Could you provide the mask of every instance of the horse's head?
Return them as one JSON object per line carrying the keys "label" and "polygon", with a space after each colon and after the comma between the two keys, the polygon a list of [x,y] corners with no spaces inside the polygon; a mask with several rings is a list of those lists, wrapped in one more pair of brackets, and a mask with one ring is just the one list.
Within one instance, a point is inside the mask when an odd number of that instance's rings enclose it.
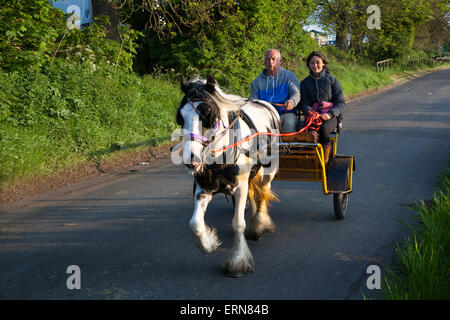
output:
{"label": "horse's head", "polygon": [[218,106],[214,99],[217,82],[212,76],[208,76],[206,81],[202,79],[196,78],[188,81],[183,78],[180,81],[180,86],[185,95],[181,102],[177,112],[176,118],[177,122],[185,130],[185,136],[183,148],[183,163],[190,169],[198,170],[202,161],[202,150],[209,141],[206,132],[216,126],[220,118],[220,111]]}

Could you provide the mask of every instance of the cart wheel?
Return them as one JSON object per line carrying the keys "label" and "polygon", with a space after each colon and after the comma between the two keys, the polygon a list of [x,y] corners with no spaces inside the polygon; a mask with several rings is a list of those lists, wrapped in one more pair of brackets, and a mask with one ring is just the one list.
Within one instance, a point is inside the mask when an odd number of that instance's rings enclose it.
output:
{"label": "cart wheel", "polygon": [[335,217],[339,220],[344,219],[346,210],[347,209],[348,199],[348,193],[336,193],[334,194],[333,195],[334,209]]}

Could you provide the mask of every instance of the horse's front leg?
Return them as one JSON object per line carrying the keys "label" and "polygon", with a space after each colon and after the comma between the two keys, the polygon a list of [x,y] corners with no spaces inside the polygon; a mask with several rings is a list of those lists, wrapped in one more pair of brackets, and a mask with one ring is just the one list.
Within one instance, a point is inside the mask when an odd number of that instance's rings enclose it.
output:
{"label": "horse's front leg", "polygon": [[239,186],[234,195],[235,197],[236,203],[234,216],[232,220],[232,225],[234,232],[233,246],[231,256],[225,264],[226,272],[231,276],[236,277],[240,276],[245,272],[254,272],[254,263],[252,255],[248,247],[244,235],[244,231],[246,226],[245,217],[245,209],[248,192],[248,176],[246,177],[240,177]]}
{"label": "horse's front leg", "polygon": [[197,185],[195,189],[195,201],[194,212],[192,217],[190,221],[190,225],[198,246],[202,251],[206,253],[210,253],[214,252],[217,248],[221,244],[218,238],[216,229],[210,227],[205,224],[204,218],[208,204],[212,199],[212,194],[205,192],[201,187]]}

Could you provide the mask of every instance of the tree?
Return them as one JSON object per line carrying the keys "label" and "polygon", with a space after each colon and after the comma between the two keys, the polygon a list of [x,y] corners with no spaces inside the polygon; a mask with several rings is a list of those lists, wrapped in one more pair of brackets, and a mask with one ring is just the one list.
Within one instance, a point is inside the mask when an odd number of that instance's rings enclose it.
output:
{"label": "tree", "polygon": [[[220,83],[230,86],[236,91],[249,87],[248,79],[253,79],[263,68],[263,55],[268,48],[276,48],[280,50],[289,68],[295,68],[294,61],[301,61],[300,57],[306,57],[315,46],[314,42],[302,27],[314,8],[314,0],[299,0],[295,1],[247,0],[242,1],[218,0],[194,1],[176,0],[156,1],[129,1],[122,2],[122,15],[133,27],[145,32],[145,37],[141,43],[137,64],[141,72],[149,72],[156,66],[161,66],[166,69],[171,68],[186,75],[197,73],[215,73]],[[248,92],[237,92],[243,94]]]}
{"label": "tree", "polygon": [[355,0],[318,0],[319,19],[322,25],[324,25],[326,29],[330,31],[334,31],[336,35],[336,46],[340,49],[344,51],[348,50],[347,39],[347,35],[350,30],[350,25],[353,13],[352,13]]}
{"label": "tree", "polygon": [[381,30],[374,29],[367,31],[368,44],[368,55],[376,59],[395,58],[399,58],[403,57],[409,53],[413,44],[416,27],[428,20],[431,13],[431,4],[429,0],[399,0],[394,2],[387,0],[380,0],[379,5],[381,12]]}
{"label": "tree", "polygon": [[351,35],[350,42],[350,47],[359,55],[364,54],[364,40],[368,31],[367,22],[368,16],[367,9],[372,2],[373,1],[367,0],[361,0],[353,2],[352,9],[352,16],[350,20],[349,27],[349,31]]}
{"label": "tree", "polygon": [[373,1],[363,0],[318,0],[319,15],[321,23],[328,29],[336,32],[336,43],[337,47],[344,51],[348,49],[347,44],[347,33],[351,34],[350,48],[352,48],[359,54],[366,54],[375,59],[388,58],[395,58],[403,56],[410,51],[412,47],[414,36],[417,26],[425,22],[429,19],[431,14],[432,2],[428,0],[378,0],[376,4],[381,9],[381,29],[369,29],[367,26],[367,20],[370,16],[366,10]]}
{"label": "tree", "polygon": [[414,48],[416,49],[428,51],[430,50],[439,51],[448,36],[448,26],[450,21],[449,8],[448,9],[449,1],[447,0],[435,0],[431,2],[432,14],[428,21],[416,28],[414,43]]}

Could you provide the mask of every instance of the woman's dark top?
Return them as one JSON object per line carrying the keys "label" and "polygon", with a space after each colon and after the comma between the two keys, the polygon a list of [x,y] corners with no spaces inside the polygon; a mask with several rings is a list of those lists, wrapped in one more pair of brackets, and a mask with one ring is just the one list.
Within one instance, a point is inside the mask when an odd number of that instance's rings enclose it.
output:
{"label": "woman's dark top", "polygon": [[336,117],[340,115],[343,111],[345,103],[342,87],[336,77],[332,76],[323,69],[318,78],[315,78],[311,71],[310,75],[301,81],[300,88],[301,99],[300,103],[300,107],[303,113],[307,114],[309,110],[312,110],[312,105],[316,102],[320,103],[325,101],[334,103],[334,105],[328,113]]}

